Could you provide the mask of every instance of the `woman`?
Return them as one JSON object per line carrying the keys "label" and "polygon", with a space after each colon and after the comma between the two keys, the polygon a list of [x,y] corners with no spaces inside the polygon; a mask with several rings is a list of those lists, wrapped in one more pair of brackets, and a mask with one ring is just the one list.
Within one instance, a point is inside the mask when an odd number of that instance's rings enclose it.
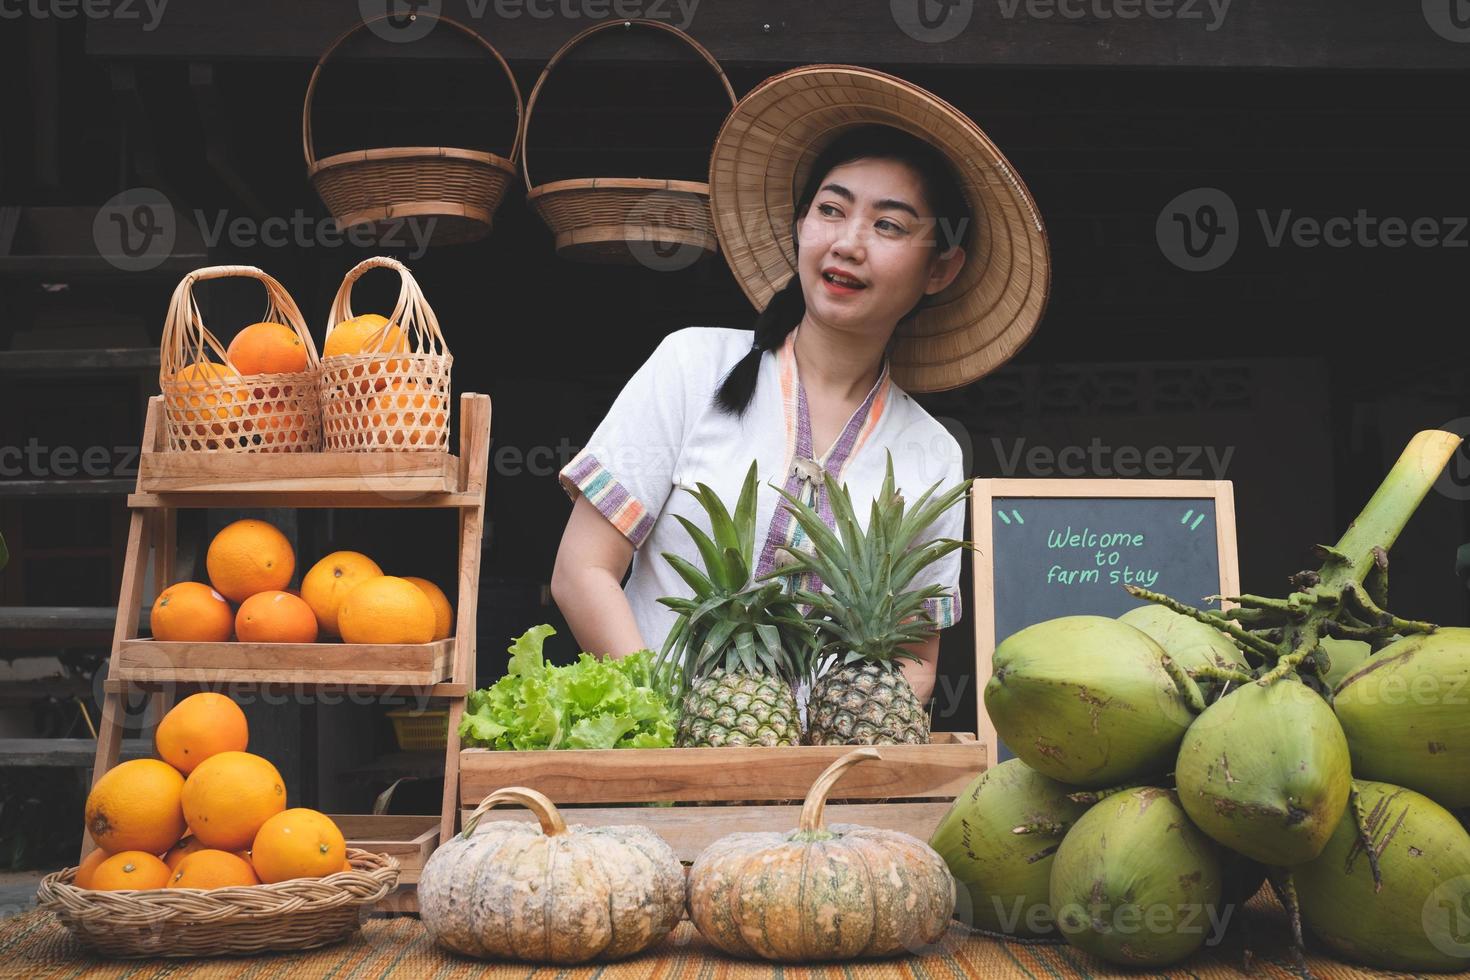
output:
{"label": "woman", "polygon": [[[858,505],[876,495],[891,453],[898,487],[911,500],[934,482],[949,487],[964,478],[960,446],[905,390],[941,390],[973,381],[1011,356],[1032,332],[1044,306],[1048,266],[1045,239],[1033,203],[1009,165],[971,121],[927,92],[883,73],[845,66],[816,66],[769,78],[735,107],[717,139],[711,169],[711,203],[722,248],[748,295],[763,309],[752,330],[688,328],[668,336],[628,383],[587,445],[559,475],[575,504],[559,547],[551,592],[583,649],[615,656],[661,645],[676,616],[657,598],[690,593],[661,553],[698,557],[677,516],[709,528],[703,511],[685,489],[704,482],[731,506],[753,458],[761,481],[756,524],[757,577],[778,566],[783,548],[799,546],[797,529],[771,484],[816,495],[822,508],[822,468],[846,483]],[[932,694],[941,631],[961,618],[959,551],[921,573],[912,588],[939,582],[949,594],[928,607],[936,631],[902,667],[921,703]],[[959,505],[937,520],[926,536],[962,538],[964,513]]]}

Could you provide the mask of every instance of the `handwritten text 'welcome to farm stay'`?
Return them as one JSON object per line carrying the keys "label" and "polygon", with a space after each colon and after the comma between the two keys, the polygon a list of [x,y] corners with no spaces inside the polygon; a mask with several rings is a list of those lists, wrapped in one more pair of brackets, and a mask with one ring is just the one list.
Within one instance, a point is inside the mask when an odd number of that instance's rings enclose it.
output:
{"label": "handwritten text 'welcome to farm stay'", "polygon": [[1096,532],[1087,527],[1075,532],[1069,524],[1063,532],[1052,528],[1047,534],[1047,549],[1074,549],[1074,560],[1085,564],[1090,556],[1092,567],[1067,567],[1054,562],[1047,571],[1047,583],[1057,585],[1118,584],[1133,584],[1152,589],[1158,578],[1158,570],[1134,567],[1125,560],[1125,555],[1144,546],[1146,534],[1127,532]]}

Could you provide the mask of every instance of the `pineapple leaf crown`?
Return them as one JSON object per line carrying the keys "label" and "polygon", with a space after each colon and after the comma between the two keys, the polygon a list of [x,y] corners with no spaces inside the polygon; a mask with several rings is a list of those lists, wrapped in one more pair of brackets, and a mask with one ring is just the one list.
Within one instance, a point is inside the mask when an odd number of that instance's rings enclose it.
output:
{"label": "pineapple leaf crown", "polygon": [[884,482],[872,503],[866,531],[859,524],[849,491],[827,470],[822,475],[834,518],[834,528],[829,528],[814,507],[777,486],[793,516],[812,543],[812,551],[793,551],[793,562],[763,577],[813,573],[824,583],[822,592],[796,588],[791,595],[811,608],[809,615],[819,636],[812,657],[839,651],[842,665],[865,659],[892,668],[897,658],[919,659],[903,645],[925,641],[933,632],[934,623],[924,604],[947,593],[938,583],[905,591],[921,570],[970,543],[941,537],[917,543],[919,535],[967,494],[967,480],[941,493],[938,482],[927,488],[910,509],[895,487],[892,454],[888,453]]}
{"label": "pineapple leaf crown", "polygon": [[700,482],[690,493],[709,517],[712,536],[681,515],[675,515],[695,543],[704,569],[676,554],[665,552],[663,557],[693,590],[692,597],[662,597],[658,601],[679,613],[658,655],[655,670],[660,685],[678,700],[693,682],[722,668],[728,672],[776,676],[790,684],[803,674],[814,635],[794,596],[779,582],[752,583],[756,511],[757,467],[753,461],[744,481],[733,515],[712,489]]}

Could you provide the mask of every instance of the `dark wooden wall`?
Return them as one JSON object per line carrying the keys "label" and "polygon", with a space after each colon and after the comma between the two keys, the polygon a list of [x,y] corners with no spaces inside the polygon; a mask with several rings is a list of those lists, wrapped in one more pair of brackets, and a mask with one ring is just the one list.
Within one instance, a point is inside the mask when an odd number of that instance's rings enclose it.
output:
{"label": "dark wooden wall", "polygon": [[[926,45],[902,33],[887,4],[702,2],[691,30],[721,58],[738,93],[785,66],[823,60],[877,64],[931,88],[974,116],[1027,179],[1049,225],[1055,262],[1053,299],[1040,333],[1007,369],[969,389],[924,400],[968,442],[973,476],[1001,475],[1014,445],[1204,446],[1230,458],[1223,476],[1236,481],[1244,587],[1274,593],[1308,559],[1307,546],[1340,533],[1413,431],[1470,415],[1463,311],[1470,230],[1437,247],[1272,245],[1266,229],[1287,217],[1431,218],[1444,236],[1470,211],[1470,106],[1464,98],[1470,47],[1435,33],[1418,4],[1235,1],[1217,31],[1182,20],[1006,17],[999,3],[973,3],[970,25],[954,41]],[[0,74],[12,94],[37,79],[36,100],[6,99],[0,203],[96,205],[127,186],[165,191],[185,222],[325,215],[305,176],[300,143],[300,101],[315,55],[354,15],[355,5],[273,3],[173,5],[152,32],[114,21],[8,30],[0,38]],[[745,325],[751,312],[718,257],[674,273],[565,263],[515,187],[486,242],[419,255],[400,247],[435,305],[455,356],[455,387],[493,395],[492,526],[483,563],[481,680],[494,679],[510,636],[557,613],[538,604],[569,505],[552,474],[589,433],[620,386],[665,333],[686,325]],[[533,120],[531,149],[537,180],[597,174],[699,178],[724,106],[708,72],[659,39],[617,38],[558,69]],[[416,142],[507,149],[515,124],[503,75],[448,36],[416,46],[358,38],[324,77],[316,124],[322,151]],[[1454,549],[1468,537],[1460,495],[1432,494],[1395,552],[1396,603],[1413,615],[1464,623],[1467,594],[1453,572]],[[0,338],[80,298],[158,331],[172,278],[77,279],[63,299],[28,281],[5,279]],[[1166,257],[1155,228],[1170,201],[1200,187],[1224,191],[1239,213],[1237,252],[1214,271],[1186,272]],[[329,301],[342,273],[371,250],[306,243],[266,248],[223,241],[208,258],[260,264],[289,286],[320,338]],[[528,94],[546,57],[586,21],[475,21],[510,58],[523,94]],[[453,557],[413,520],[385,529],[355,514],[319,533],[440,568]],[[953,692],[974,672],[969,621],[945,638],[943,671]],[[220,289],[208,309],[221,325],[247,322],[257,304],[248,293]],[[973,725],[973,676],[938,727]],[[364,282],[359,307],[390,302],[389,284]],[[565,628],[552,647],[562,659],[575,653]]]}

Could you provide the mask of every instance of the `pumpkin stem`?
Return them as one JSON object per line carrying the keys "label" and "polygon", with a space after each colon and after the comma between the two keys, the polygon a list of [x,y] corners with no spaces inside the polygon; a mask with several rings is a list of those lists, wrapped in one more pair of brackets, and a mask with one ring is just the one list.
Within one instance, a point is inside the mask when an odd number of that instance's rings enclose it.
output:
{"label": "pumpkin stem", "polygon": [[532,811],[537,818],[545,835],[553,836],[566,832],[566,825],[554,804],[549,798],[534,789],[513,786],[503,788],[485,797],[467,821],[461,836],[466,839],[470,837],[481,818],[498,803],[517,803]]}
{"label": "pumpkin stem", "polygon": [[805,798],[799,821],[799,832],[821,831],[823,824],[823,813],[827,797],[832,787],[845,771],[857,762],[883,758],[876,748],[864,747],[848,752],[835,761],[817,777]]}

